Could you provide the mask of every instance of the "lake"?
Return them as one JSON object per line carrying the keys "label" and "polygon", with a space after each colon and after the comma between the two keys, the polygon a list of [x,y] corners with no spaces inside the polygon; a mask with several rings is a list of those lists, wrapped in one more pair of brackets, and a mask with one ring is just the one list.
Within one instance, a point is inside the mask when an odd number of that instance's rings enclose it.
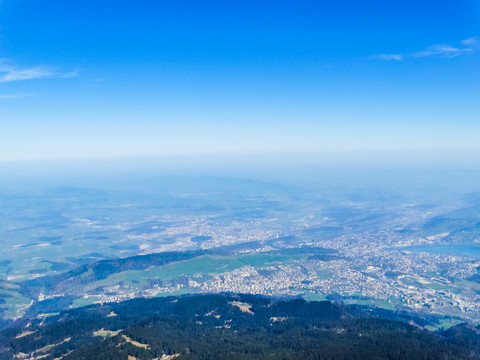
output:
{"label": "lake", "polygon": [[443,254],[463,256],[478,258],[480,258],[480,244],[456,244],[452,245],[448,244],[434,244],[430,245],[422,245],[391,248],[389,249],[393,250],[407,251],[418,252],[424,252],[434,254]]}

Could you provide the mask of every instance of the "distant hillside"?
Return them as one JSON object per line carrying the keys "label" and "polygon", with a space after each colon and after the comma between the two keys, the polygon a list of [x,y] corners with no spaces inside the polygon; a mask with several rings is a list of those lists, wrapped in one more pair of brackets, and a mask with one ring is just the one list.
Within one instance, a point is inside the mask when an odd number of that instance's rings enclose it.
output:
{"label": "distant hillside", "polygon": [[146,269],[151,266],[161,266],[176,261],[187,260],[205,254],[205,251],[188,251],[184,252],[168,252],[134,256],[130,257],[104,260],[81,266],[73,270],[56,275],[41,277],[31,280],[25,281],[21,283],[21,292],[29,297],[36,298],[40,292],[74,292],[76,288],[91,282],[107,278],[108,276],[121,271]]}
{"label": "distant hillside", "polygon": [[327,302],[307,302],[303,300],[283,301],[251,295],[196,295],[192,296],[132,300],[127,302],[93,306],[67,311],[41,318],[22,320],[0,332],[0,359],[41,359],[45,360],[114,359],[126,360],[145,359],[355,359],[373,360],[378,359],[418,360],[427,359],[480,359],[480,329],[461,325],[442,333],[429,332],[407,322],[395,320],[396,313],[375,312],[351,306],[343,306]]}

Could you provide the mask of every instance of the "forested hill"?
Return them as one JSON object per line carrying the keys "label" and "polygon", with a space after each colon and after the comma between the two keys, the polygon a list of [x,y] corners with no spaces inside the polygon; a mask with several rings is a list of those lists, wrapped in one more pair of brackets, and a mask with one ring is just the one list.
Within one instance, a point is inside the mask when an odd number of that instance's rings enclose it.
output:
{"label": "forested hill", "polygon": [[107,278],[108,276],[121,271],[145,269],[152,266],[162,266],[172,262],[188,260],[206,253],[205,251],[200,250],[198,251],[170,252],[156,253],[129,257],[103,260],[84,265],[70,271],[50,276],[45,276],[30,280],[25,281],[20,283],[20,291],[25,295],[32,298],[36,298],[40,292],[47,292],[58,291],[67,293],[75,291],[76,287],[91,282]]}
{"label": "forested hill", "polygon": [[92,306],[63,312],[58,314],[19,323],[0,332],[0,359],[31,359],[56,360],[99,359],[105,360],[164,359],[364,359],[368,360],[383,359],[415,360],[430,359],[480,359],[480,340],[479,329],[462,325],[443,333],[433,333],[402,321],[382,318],[369,311],[327,302],[308,302],[301,300],[283,301],[251,295],[196,295],[192,296],[146,299],[137,299],[126,302]]}

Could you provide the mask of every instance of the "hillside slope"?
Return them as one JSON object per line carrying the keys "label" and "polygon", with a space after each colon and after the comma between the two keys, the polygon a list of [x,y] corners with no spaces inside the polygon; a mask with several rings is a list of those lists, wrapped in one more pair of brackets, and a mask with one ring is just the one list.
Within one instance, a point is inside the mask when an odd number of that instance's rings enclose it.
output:
{"label": "hillside slope", "polygon": [[458,327],[442,334],[430,332],[404,322],[379,317],[373,312],[354,307],[342,306],[328,302],[308,302],[301,300],[284,301],[249,295],[199,295],[191,296],[132,300],[127,302],[93,306],[67,311],[41,319],[24,320],[0,332],[0,360],[17,358],[50,360],[105,359],[242,359],[412,359],[480,359],[480,339],[477,328]]}

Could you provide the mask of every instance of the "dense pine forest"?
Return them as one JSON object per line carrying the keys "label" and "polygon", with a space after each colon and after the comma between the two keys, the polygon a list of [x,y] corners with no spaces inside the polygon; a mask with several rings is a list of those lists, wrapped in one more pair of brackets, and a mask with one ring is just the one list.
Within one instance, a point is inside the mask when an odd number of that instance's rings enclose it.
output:
{"label": "dense pine forest", "polygon": [[137,299],[121,303],[98,305],[66,311],[46,317],[19,321],[0,332],[0,360],[17,358],[53,360],[102,359],[206,359],[379,359],[480,359],[480,337],[478,328],[460,325],[445,332],[434,333],[423,329],[411,318],[394,313],[378,312],[351,306],[344,306],[328,302],[307,302],[303,300],[282,301],[258,296],[229,294],[225,295],[201,295],[148,299]]}

